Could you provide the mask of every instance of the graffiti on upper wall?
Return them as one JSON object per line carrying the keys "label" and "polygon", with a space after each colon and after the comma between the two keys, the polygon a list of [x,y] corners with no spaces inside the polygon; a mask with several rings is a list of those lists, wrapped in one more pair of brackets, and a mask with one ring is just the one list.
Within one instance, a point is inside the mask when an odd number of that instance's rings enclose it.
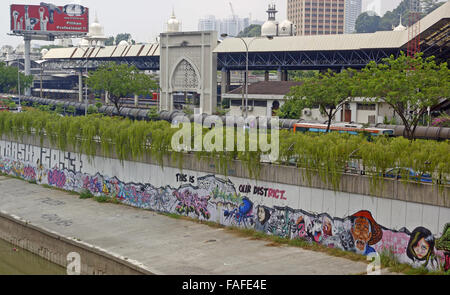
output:
{"label": "graffiti on upper wall", "polygon": [[[1,146],[0,168],[1,172],[42,184],[46,184],[59,188],[72,191],[88,190],[96,196],[104,195],[115,198],[124,204],[144,209],[168,213],[173,213],[203,220],[215,221],[227,226],[236,226],[253,229],[272,235],[294,239],[302,239],[332,248],[337,248],[365,255],[375,252],[380,253],[387,250],[395,254],[399,261],[419,267],[423,266],[431,270],[448,269],[450,264],[449,229],[445,229],[439,240],[426,228],[418,227],[410,231],[403,229],[397,231],[386,228],[379,224],[370,211],[362,210],[343,218],[333,217],[326,213],[317,214],[287,207],[269,207],[264,204],[255,204],[251,198],[251,194],[262,191],[262,201],[265,194],[269,195],[269,188],[241,186],[237,186],[229,180],[224,180],[212,175],[195,177],[196,185],[188,175],[177,174],[177,182],[181,182],[179,187],[163,186],[157,187],[150,183],[126,183],[117,178],[98,174],[90,175],[81,172],[82,163],[78,156],[67,153],[43,152],[36,148],[17,145],[7,144]],[[52,218],[55,221],[69,227],[70,222]],[[53,155],[50,160],[41,160],[41,155],[47,158],[47,154]],[[17,157],[22,148],[29,153]],[[286,194],[279,191],[280,196]],[[35,158],[34,153],[40,156]]]}

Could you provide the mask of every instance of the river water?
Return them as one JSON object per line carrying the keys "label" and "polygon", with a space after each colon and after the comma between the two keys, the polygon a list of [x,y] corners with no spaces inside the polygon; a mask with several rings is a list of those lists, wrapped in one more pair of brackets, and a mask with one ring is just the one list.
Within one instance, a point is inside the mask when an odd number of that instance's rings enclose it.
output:
{"label": "river water", "polygon": [[66,269],[50,262],[32,253],[12,245],[0,239],[0,275],[66,275]]}

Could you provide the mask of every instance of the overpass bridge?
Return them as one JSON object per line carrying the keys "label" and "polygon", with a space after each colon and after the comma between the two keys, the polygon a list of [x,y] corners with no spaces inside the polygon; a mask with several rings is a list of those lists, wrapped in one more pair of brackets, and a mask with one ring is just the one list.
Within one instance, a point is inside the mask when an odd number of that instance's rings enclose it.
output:
{"label": "overpass bridge", "polygon": [[[402,51],[406,52],[409,39],[408,30],[403,31],[385,31],[363,34],[323,35],[311,36],[276,37],[271,40],[263,38],[255,39],[249,48],[249,70],[318,70],[352,68],[363,68],[371,61],[381,62],[385,58],[391,55],[398,56]],[[160,44],[146,44],[144,45],[116,46],[110,46],[103,48],[72,48],[52,49],[43,57],[47,61],[44,65],[44,70],[81,70],[87,68],[91,70],[96,69],[102,64],[112,61],[136,66],[139,70],[147,70],[158,71],[160,67]],[[420,32],[422,52],[427,56],[433,55],[442,60],[448,60],[450,52],[449,36],[450,32],[450,2],[448,2],[421,20],[421,28]],[[228,38],[219,43],[213,52],[217,54],[217,69],[225,71],[245,70],[246,62],[246,55],[245,46],[239,38]],[[249,43],[252,39],[248,38],[245,42]]]}

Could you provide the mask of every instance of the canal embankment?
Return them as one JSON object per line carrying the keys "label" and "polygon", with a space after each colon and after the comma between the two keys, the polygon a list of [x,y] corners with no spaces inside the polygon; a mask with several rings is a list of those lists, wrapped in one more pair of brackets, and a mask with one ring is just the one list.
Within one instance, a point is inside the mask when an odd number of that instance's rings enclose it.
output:
{"label": "canal embankment", "polygon": [[82,273],[115,274],[131,273],[133,269],[137,272],[143,273],[185,275],[260,275],[277,274],[281,275],[322,274],[359,274],[367,272],[367,264],[304,249],[284,246],[276,247],[268,246],[268,242],[233,235],[222,228],[215,228],[185,220],[167,217],[151,211],[108,203],[99,203],[91,199],[83,200],[77,195],[47,188],[12,178],[0,177],[0,211],[2,212],[0,224],[0,238],[8,241],[61,265],[66,265],[66,255],[71,252],[79,252],[82,264]]}

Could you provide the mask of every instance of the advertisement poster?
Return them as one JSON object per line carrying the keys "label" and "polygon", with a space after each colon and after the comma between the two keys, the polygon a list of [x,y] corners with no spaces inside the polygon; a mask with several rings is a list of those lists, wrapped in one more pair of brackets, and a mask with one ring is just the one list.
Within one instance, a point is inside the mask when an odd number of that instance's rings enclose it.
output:
{"label": "advertisement poster", "polygon": [[71,4],[63,6],[58,6],[48,3],[41,2],[40,5],[11,5],[11,31],[18,33],[25,32],[46,32],[75,33],[89,33],[89,13],[88,8],[77,4]]}

